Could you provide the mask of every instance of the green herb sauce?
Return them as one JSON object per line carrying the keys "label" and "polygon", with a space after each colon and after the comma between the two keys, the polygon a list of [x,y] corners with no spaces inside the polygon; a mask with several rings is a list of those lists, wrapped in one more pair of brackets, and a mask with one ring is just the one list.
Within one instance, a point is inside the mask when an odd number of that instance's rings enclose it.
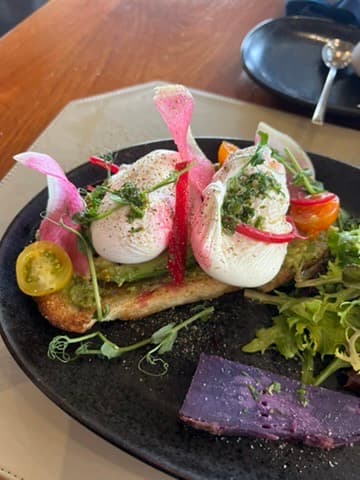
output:
{"label": "green herb sauce", "polygon": [[259,229],[261,229],[265,220],[263,216],[256,214],[253,204],[255,198],[262,199],[268,196],[270,191],[274,191],[279,194],[282,193],[281,184],[270,174],[266,174],[262,172],[257,172],[248,174],[243,170],[240,174],[229,178],[226,185],[226,193],[222,207],[222,225],[224,230],[229,233],[234,233],[237,225],[240,223],[251,225]]}

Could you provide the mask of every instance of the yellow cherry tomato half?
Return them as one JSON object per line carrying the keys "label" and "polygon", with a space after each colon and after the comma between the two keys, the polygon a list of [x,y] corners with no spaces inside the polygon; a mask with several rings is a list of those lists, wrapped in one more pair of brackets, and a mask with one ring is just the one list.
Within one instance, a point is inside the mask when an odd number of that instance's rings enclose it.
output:
{"label": "yellow cherry tomato half", "polygon": [[239,147],[231,143],[223,140],[219,147],[218,152],[218,164],[223,165],[229,156],[231,154],[239,150]]}
{"label": "yellow cherry tomato half", "polygon": [[43,296],[55,292],[64,288],[71,279],[73,272],[73,266],[70,258],[63,248],[51,242],[45,241],[37,241],[26,247],[19,255],[16,262],[16,276],[18,285],[21,291],[30,296]]}
{"label": "yellow cherry tomato half", "polygon": [[290,210],[290,215],[293,219],[297,228],[302,232],[311,236],[317,235],[321,231],[328,229],[336,220],[339,212],[339,208],[340,204],[339,199],[336,195],[327,202],[307,206],[291,205]]}

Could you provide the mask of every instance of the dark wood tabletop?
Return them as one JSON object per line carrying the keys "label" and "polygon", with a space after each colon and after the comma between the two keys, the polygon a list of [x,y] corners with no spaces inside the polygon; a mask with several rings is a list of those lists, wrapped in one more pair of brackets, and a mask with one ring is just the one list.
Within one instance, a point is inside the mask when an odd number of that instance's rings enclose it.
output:
{"label": "dark wood tabletop", "polygon": [[41,8],[0,39],[0,55],[2,66],[0,70],[0,179],[13,164],[12,156],[28,147],[60,110],[71,100],[154,80],[164,80],[265,105],[282,107],[280,101],[256,85],[242,70],[239,53],[242,40],[248,31],[262,20],[283,15],[284,0],[174,0],[51,0]]}

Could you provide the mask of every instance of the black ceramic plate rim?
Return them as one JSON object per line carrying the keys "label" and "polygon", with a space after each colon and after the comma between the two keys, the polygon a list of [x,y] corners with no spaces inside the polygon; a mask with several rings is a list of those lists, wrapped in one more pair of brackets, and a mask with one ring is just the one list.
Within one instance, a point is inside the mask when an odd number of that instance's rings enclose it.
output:
{"label": "black ceramic plate rim", "polygon": [[[294,95],[288,94],[281,90],[275,87],[269,82],[264,81],[262,77],[257,75],[248,65],[245,56],[251,45],[253,35],[259,31],[277,23],[281,24],[291,22],[299,23],[301,25],[305,23],[314,22],[320,24],[342,28],[345,28],[345,25],[326,18],[301,16],[286,16],[273,19],[267,19],[259,23],[246,34],[242,42],[240,49],[240,55],[243,67],[247,74],[257,83],[265,89],[272,93],[273,93],[284,99],[289,100],[296,104],[314,108],[317,100],[311,101],[304,99],[300,99]],[[332,113],[344,115],[355,118],[360,117],[360,109],[355,107],[354,108],[350,108],[339,105],[329,104],[327,110]],[[356,26],[346,25],[349,31],[358,32],[360,37],[360,30]]]}
{"label": "black ceramic plate rim", "polygon": [[[52,401],[73,418],[81,423],[95,433],[137,458],[167,473],[169,473],[183,479],[204,479],[208,478],[191,471],[191,467],[179,464],[172,461],[168,461],[164,458],[159,459],[153,456],[151,451],[135,443],[129,443],[125,435],[120,436],[114,435],[105,428],[103,423],[93,419],[92,417],[85,416],[69,402],[66,397],[60,395],[46,384],[41,377],[28,366],[25,358],[19,353],[17,346],[7,335],[3,324],[4,320],[3,313],[0,311],[0,332],[5,343],[11,354],[20,367],[34,384]],[[130,152],[135,149],[143,147],[149,151],[156,148],[171,148],[173,145],[171,141],[167,141],[150,142],[145,144],[141,144],[121,150],[121,152]],[[16,216],[7,229],[0,243],[0,253],[2,250],[7,236],[11,234],[12,228],[18,217],[28,208],[29,203]],[[199,142],[201,146],[213,141],[220,143],[224,138],[200,138]],[[340,165],[340,162],[316,155],[312,155],[319,159],[323,159],[333,165]],[[225,138],[230,141],[240,144],[244,146],[250,143],[239,139]],[[341,164],[345,168],[347,168],[354,173],[358,173],[358,168]],[[68,173],[70,174],[79,169],[84,167],[84,164]],[[34,197],[33,201],[45,192],[43,191]]]}

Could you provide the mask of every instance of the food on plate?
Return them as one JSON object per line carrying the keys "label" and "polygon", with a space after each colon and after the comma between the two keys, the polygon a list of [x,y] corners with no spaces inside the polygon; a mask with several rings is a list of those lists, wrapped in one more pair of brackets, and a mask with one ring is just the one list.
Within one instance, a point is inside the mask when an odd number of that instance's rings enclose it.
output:
{"label": "food on plate", "polygon": [[[215,308],[198,303],[243,289],[245,298],[277,306],[279,310],[272,326],[260,329],[253,340],[241,348],[249,354],[275,348],[286,358],[297,358],[302,364],[302,384],[318,385],[339,368],[352,367],[355,372],[360,372],[359,340],[360,232],[359,223],[343,216],[339,198],[317,181],[310,158],[290,137],[261,122],[256,130],[254,144],[242,149],[227,141],[219,142],[218,163],[212,163],[201,150],[192,135],[190,125],[194,104],[190,93],[184,86],[170,85],[156,89],[154,103],[173,137],[177,150],[154,150],[131,164],[115,165],[110,157],[90,157],[90,163],[106,169],[107,177],[103,183],[78,189],[71,183],[55,160],[44,154],[28,151],[14,157],[18,162],[47,176],[49,197],[46,211],[34,240],[18,257],[16,271],[19,288],[35,300],[42,315],[53,325],[65,331],[84,334],[73,338],[65,334],[56,336],[49,344],[48,357],[65,363],[80,357],[93,355],[110,360],[144,347],[150,348],[139,362],[139,369],[145,372],[144,363],[166,374],[169,365],[161,356],[172,350],[179,332],[199,320],[208,321]],[[301,441],[308,445],[331,448],[358,440],[357,426],[351,424],[349,412],[355,402],[334,392],[330,393],[314,388],[306,389],[308,406],[306,410],[294,393],[304,392],[299,383],[214,357],[203,356],[181,413],[183,421],[219,434],[244,434]],[[188,319],[164,325],[150,336],[127,346],[116,345],[100,331],[90,330],[96,324],[112,320],[133,320],[188,303],[194,304],[194,313]],[[222,366],[223,383],[211,384],[209,395],[221,394],[229,409],[224,419],[212,400],[208,411],[197,383],[202,375]],[[235,414],[230,389],[235,387],[237,407],[243,403],[243,410]],[[325,419],[330,410],[337,415],[330,423]],[[227,375],[227,369],[237,375]]]}
{"label": "food on plate", "polygon": [[[151,260],[161,254],[168,246],[168,241],[172,228],[175,199],[173,183],[156,188],[156,186],[164,183],[174,171],[179,158],[176,151],[157,150],[150,153],[131,165],[123,165],[117,173],[111,176],[107,183],[107,190],[99,205],[98,212],[98,218],[91,222],[90,232],[92,244],[97,254],[107,260],[118,263],[134,264]],[[123,198],[115,192],[126,192],[128,196],[137,194],[135,190],[130,187],[135,184],[138,189],[148,192],[147,199],[148,206],[143,211],[137,211],[134,207],[132,213],[122,206]],[[110,210],[111,214],[105,215]]]}
{"label": "food on plate", "polygon": [[324,449],[330,449],[341,446],[350,445],[360,440],[360,420],[359,401],[357,397],[319,387],[305,386],[300,382],[250,366],[224,359],[220,357],[202,354],[187,394],[179,413],[179,419],[195,428],[217,435],[237,435],[255,437],[273,440],[286,440]]}
{"label": "food on plate", "polygon": [[57,244],[43,240],[34,242],[26,247],[17,258],[16,267],[16,275],[19,288],[26,294],[35,297],[43,296],[63,289],[70,281],[73,273],[73,269],[71,260],[68,254],[60,247]]}
{"label": "food on plate", "polygon": [[[58,288],[44,292],[36,298],[41,313],[54,325],[65,330],[82,333],[92,327],[97,321],[119,319],[128,320],[140,318],[174,306],[214,298],[242,287],[261,287],[266,290],[269,281],[272,288],[288,280],[294,274],[288,260],[297,240],[289,244],[298,235],[291,220],[286,215],[290,202],[284,166],[273,153],[272,144],[295,150],[301,163],[313,171],[310,159],[292,139],[264,124],[259,124],[267,133],[258,130],[256,144],[246,149],[230,146],[231,155],[215,173],[215,165],[207,159],[192,136],[190,125],[194,99],[185,87],[170,85],[157,89],[154,102],[174,139],[178,151],[160,150],[151,152],[130,165],[115,166],[110,162],[91,156],[90,162],[108,169],[107,181],[82,194],[67,178],[57,163],[48,155],[29,152],[17,155],[15,159],[26,166],[47,175],[49,197],[46,214],[40,225],[38,237],[42,241],[51,241],[68,253],[73,265],[74,275]],[[314,261],[303,247],[304,256],[302,264],[306,270]],[[317,238],[313,240],[320,259],[324,252],[324,243]],[[214,193],[219,186],[223,197],[219,200]],[[216,203],[217,215],[212,211]]]}
{"label": "food on plate", "polygon": [[243,295],[249,299],[276,306],[279,314],[273,317],[273,324],[267,328],[263,327],[256,332],[256,338],[242,348],[247,353],[264,352],[269,348],[278,350],[286,359],[296,358],[301,362],[302,382],[309,384],[318,385],[324,382],[329,375],[342,368],[352,367],[354,371],[360,372],[360,364],[359,348],[360,328],[360,224],[354,220],[343,222],[340,217],[338,227],[330,229],[327,234],[328,256],[327,264],[319,274],[307,279],[295,278],[294,287],[285,291],[268,294],[257,291],[246,290]]}
{"label": "food on plate", "polygon": [[[203,202],[193,217],[191,236],[191,245],[196,259],[201,268],[210,276],[222,282],[241,287],[257,287],[271,281],[278,273],[284,261],[290,239],[294,239],[287,235],[293,231],[293,225],[285,219],[289,206],[289,195],[286,183],[286,171],[284,166],[272,157],[270,147],[261,153],[261,165],[251,159],[256,155],[257,145],[233,153],[220,169],[216,172],[211,181],[203,191]],[[285,242],[261,242],[250,236],[249,226],[278,238],[281,234]],[[236,229],[242,224],[242,230]]]}

